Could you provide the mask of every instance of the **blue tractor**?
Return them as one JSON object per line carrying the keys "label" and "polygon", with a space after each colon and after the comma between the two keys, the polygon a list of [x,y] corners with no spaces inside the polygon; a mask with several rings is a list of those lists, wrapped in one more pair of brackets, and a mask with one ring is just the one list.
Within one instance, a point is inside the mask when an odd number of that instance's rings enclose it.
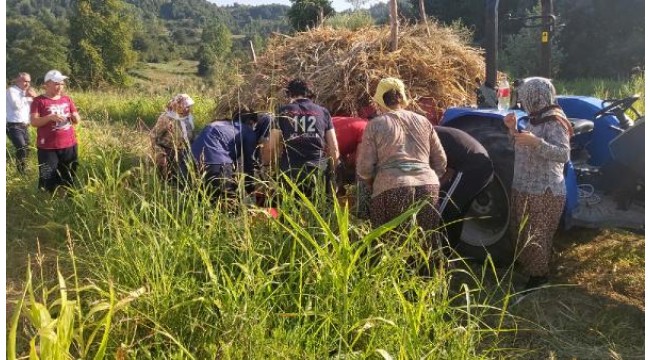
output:
{"label": "blue tractor", "polygon": [[[574,134],[571,140],[571,160],[565,167],[567,198],[563,220],[564,229],[574,226],[598,228],[607,227],[619,227],[642,231],[644,227],[644,117],[632,107],[639,98],[635,96],[622,99],[606,100],[582,96],[558,96],[558,102],[572,122]],[[516,111],[519,129],[525,128],[528,118],[524,111],[470,108],[449,108],[444,114],[440,125],[461,129],[476,138],[488,151],[494,165],[495,177],[485,190],[475,198],[463,226],[459,252],[467,257],[482,258],[489,252],[497,262],[508,264],[513,258],[513,245],[509,238],[508,229],[510,217],[509,196],[513,173],[514,148],[503,121],[505,114]],[[634,114],[637,119],[630,119],[625,112]]]}

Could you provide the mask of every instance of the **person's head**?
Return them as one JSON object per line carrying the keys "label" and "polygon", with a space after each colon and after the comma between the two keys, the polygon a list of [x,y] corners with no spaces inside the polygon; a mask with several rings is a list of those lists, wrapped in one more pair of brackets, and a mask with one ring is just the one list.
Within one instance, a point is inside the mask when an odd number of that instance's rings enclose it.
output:
{"label": "person's head", "polygon": [[549,79],[540,77],[531,77],[524,80],[517,89],[517,96],[524,110],[529,113],[534,113],[544,109],[552,105],[556,104],[556,91],[553,85]]}
{"label": "person's head", "polygon": [[253,126],[257,121],[258,118],[256,113],[250,110],[250,108],[245,105],[242,105],[234,110],[232,114],[231,120],[234,122],[239,122]]}
{"label": "person's head", "polygon": [[167,110],[177,113],[180,116],[184,117],[188,116],[191,112],[194,101],[189,95],[185,94],[177,94],[168,102],[167,106]]}
{"label": "person's head", "polygon": [[46,95],[50,97],[55,96],[60,96],[63,92],[65,84],[65,80],[69,77],[63,75],[60,71],[56,70],[50,70],[45,74],[44,79],[44,86]]}
{"label": "person's head", "polygon": [[314,95],[310,85],[304,80],[300,78],[296,78],[288,82],[286,89],[286,93],[288,97],[293,99],[298,98],[310,98]]}
{"label": "person's head", "polygon": [[30,87],[31,79],[31,75],[25,72],[20,72],[17,76],[13,81],[13,82],[16,86],[22,90],[26,90]]}
{"label": "person's head", "polygon": [[408,105],[408,101],[405,92],[405,85],[400,79],[394,78],[384,78],[379,83],[373,98],[380,107],[385,110],[392,110],[404,107]]}

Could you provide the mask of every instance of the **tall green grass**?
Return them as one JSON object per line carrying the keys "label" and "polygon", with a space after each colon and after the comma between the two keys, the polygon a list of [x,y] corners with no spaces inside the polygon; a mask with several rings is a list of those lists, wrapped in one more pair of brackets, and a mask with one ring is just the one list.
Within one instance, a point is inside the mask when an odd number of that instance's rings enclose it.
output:
{"label": "tall green grass", "polygon": [[569,81],[564,81],[560,80],[554,81],[558,94],[569,95],[576,95],[593,96],[602,99],[619,99],[634,95],[638,95],[641,99],[634,104],[634,108],[638,110],[641,114],[645,114],[645,79],[644,74],[636,75],[629,79],[623,81],[615,79],[580,79]]}
{"label": "tall green grass", "polygon": [[[63,278],[74,305],[74,319],[70,326],[76,337],[64,347],[70,356],[86,358],[102,351],[109,357],[137,359],[204,358],[433,358],[466,359],[496,358],[522,354],[502,341],[519,326],[506,310],[511,299],[508,274],[500,274],[489,264],[473,271],[464,266],[451,270],[436,269],[430,277],[420,277],[418,269],[407,265],[413,259],[424,266],[422,241],[426,236],[415,228],[402,234],[400,242],[382,241],[402,223],[411,221],[413,210],[377,231],[349,215],[348,209],[328,199],[322,188],[312,200],[294,192],[294,187],[279,191],[283,198],[280,219],[270,219],[262,209],[250,207],[240,196],[230,204],[212,204],[194,178],[189,188],[177,189],[160,182],[147,158],[149,142],[146,134],[136,126],[139,119],[152,124],[169,97],[113,93],[73,92],[85,120],[77,130],[81,147],[80,188],[63,198],[35,192],[35,179],[23,179],[7,164],[8,189],[16,208],[23,208],[28,227],[60,249],[60,272],[41,272],[39,287],[43,295],[17,298],[8,339],[15,356],[29,355],[30,341],[42,326],[35,322],[24,323],[30,305],[44,302],[51,319],[61,315]],[[196,118],[207,117],[217,100],[189,94],[197,99]],[[74,244],[74,253],[67,257],[68,244]]]}
{"label": "tall green grass", "polygon": [[133,358],[250,358],[265,354],[272,358],[370,357],[383,354],[401,358],[481,358],[497,350],[496,341],[500,328],[486,326],[488,316],[504,317],[496,299],[477,296],[482,290],[479,278],[470,279],[457,294],[449,289],[451,273],[439,272],[427,280],[405,265],[408,258],[420,256],[422,233],[410,231],[401,243],[379,245],[378,238],[412,217],[413,211],[406,213],[384,228],[372,231],[364,224],[354,224],[346,210],[320,192],[313,201],[284,192],[280,220],[271,219],[258,209],[247,208],[242,202],[235,208],[212,204],[201,190],[187,189],[180,191],[160,182],[144,164],[137,168],[125,169],[116,154],[102,154],[103,160],[90,170],[85,187],[65,203],[65,212],[85,252],[79,260],[93,281],[103,284],[113,283],[117,291],[127,292],[144,287],[147,291],[120,316],[112,330],[112,347],[124,344]]}
{"label": "tall green grass", "polygon": [[[372,231],[368,225],[351,218],[347,209],[330,200],[321,190],[311,201],[290,188],[284,191],[280,219],[269,218],[262,209],[248,207],[240,197],[234,205],[212,204],[194,179],[188,189],[177,189],[159,181],[146,157],[136,160],[144,149],[137,147],[143,135],[134,136],[128,125],[101,120],[97,124],[89,121],[79,133],[82,150],[81,187],[64,198],[45,198],[43,206],[51,208],[58,224],[70,226],[70,243],[74,243],[75,255],[62,263],[62,273],[75,273],[76,289],[105,289],[100,292],[76,291],[79,314],[71,325],[72,332],[88,336],[104,325],[110,335],[93,337],[95,345],[71,343],[66,349],[72,357],[104,348],[107,355],[134,359],[197,358],[360,358],[474,358],[499,357],[499,332],[510,331],[505,310],[509,292],[491,293],[486,288],[486,278],[460,270],[435,272],[430,278],[419,277],[417,269],[406,266],[408,259],[417,258],[425,265],[421,241],[425,235],[415,230],[404,234],[402,243],[385,243],[378,241],[400,223],[412,219],[412,210],[384,228]],[[83,320],[96,304],[118,304],[113,298],[126,298],[135,292],[139,296],[110,314],[110,321],[95,314],[91,323]],[[17,349],[29,349],[28,338],[16,336]],[[43,288],[56,289],[57,279],[43,277]],[[38,324],[31,323],[21,330],[30,333],[38,330]]]}

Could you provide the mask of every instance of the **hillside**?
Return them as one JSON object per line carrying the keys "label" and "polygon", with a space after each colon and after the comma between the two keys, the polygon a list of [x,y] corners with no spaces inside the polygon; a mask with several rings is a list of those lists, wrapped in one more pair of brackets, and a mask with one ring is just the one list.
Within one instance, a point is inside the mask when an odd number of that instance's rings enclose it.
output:
{"label": "hillside", "polygon": [[[139,60],[146,62],[162,62],[181,59],[193,59],[199,43],[202,27],[207,20],[216,20],[226,24],[234,36],[235,51],[248,45],[248,41],[256,37],[265,38],[272,32],[288,32],[290,28],[285,16],[289,8],[288,6],[273,4],[256,6],[236,5],[221,7],[204,0],[126,0],[127,12],[135,18],[134,26],[135,32],[133,42],[134,49],[139,53]],[[18,23],[23,24],[33,19],[43,23],[48,30],[59,36],[66,36],[68,24],[66,20],[72,10],[72,0],[7,0],[7,22],[14,24]],[[8,30],[7,35],[10,40],[12,31]]]}

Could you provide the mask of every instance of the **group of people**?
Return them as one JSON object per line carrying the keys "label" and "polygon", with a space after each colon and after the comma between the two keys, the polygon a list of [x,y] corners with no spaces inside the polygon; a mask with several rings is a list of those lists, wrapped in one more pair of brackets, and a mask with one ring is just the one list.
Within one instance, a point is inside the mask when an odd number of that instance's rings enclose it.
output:
{"label": "group of people", "polygon": [[[234,109],[230,118],[213,120],[196,135],[192,112],[193,100],[188,94],[180,94],[171,99],[150,133],[154,160],[159,175],[168,182],[180,183],[191,172],[200,174],[215,200],[240,189],[233,173],[238,170],[244,174],[244,190],[250,194],[255,188],[255,169],[275,168],[309,197],[319,183],[332,194],[347,184],[357,183],[359,192],[368,194],[368,217],[373,227],[380,227],[417,203],[423,204],[416,216],[417,225],[431,233],[443,220],[451,248],[460,237],[461,222],[475,196],[487,186],[493,175],[492,164],[486,149],[468,134],[454,128],[435,126],[425,117],[407,109],[409,102],[403,82],[396,78],[384,78],[379,83],[372,99],[377,106],[364,107],[364,117],[332,117],[327,109],[315,103],[311,86],[303,79],[294,79],[286,85],[287,103],[279,107],[275,114],[255,112],[244,106]],[[512,237],[519,242],[518,262],[529,277],[528,288],[547,282],[553,234],[557,229],[565,198],[563,166],[569,160],[571,125],[555,101],[555,89],[547,78],[529,78],[518,88],[518,97],[531,119],[528,129],[518,128],[514,114],[508,114],[503,121],[514,141],[515,161],[512,188]],[[31,87],[29,74],[20,72],[7,92],[7,135],[15,146],[18,171],[24,172],[29,146],[28,124],[36,127],[40,187],[53,192],[59,185],[72,186],[77,165],[77,145],[74,128],[81,120],[73,101],[63,93],[66,77],[54,69],[44,76],[44,93],[38,97]],[[430,236],[426,241],[429,248],[437,248],[439,236]]]}
{"label": "group of people", "polygon": [[6,96],[7,126],[6,131],[8,137],[13,144],[16,150],[15,156],[18,172],[25,175],[30,145],[28,125],[36,127],[37,137],[36,142],[39,176],[38,187],[53,192],[60,186],[73,186],[78,162],[77,142],[74,127],[81,120],[74,102],[64,93],[65,81],[68,77],[57,70],[51,70],[44,75],[44,94],[38,95],[31,86],[31,77],[29,73],[22,72],[17,75],[12,84],[7,90]]}

